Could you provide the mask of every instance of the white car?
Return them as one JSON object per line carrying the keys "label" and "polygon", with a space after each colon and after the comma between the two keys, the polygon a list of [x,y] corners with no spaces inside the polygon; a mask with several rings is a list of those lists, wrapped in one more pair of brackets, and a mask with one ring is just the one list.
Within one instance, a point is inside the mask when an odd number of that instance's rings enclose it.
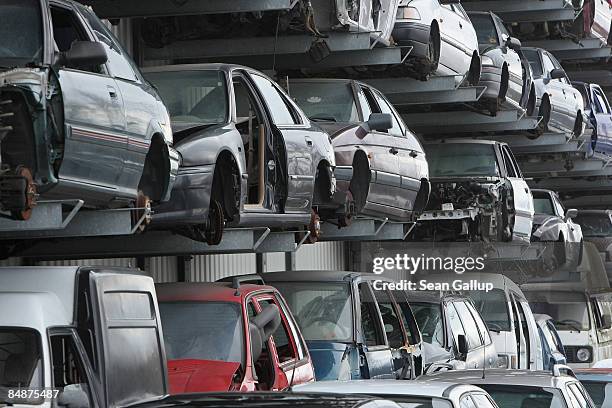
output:
{"label": "white car", "polygon": [[406,61],[406,66],[410,69],[410,73],[418,79],[425,79],[430,75],[442,76],[447,75],[453,75],[458,76],[458,82],[466,81],[471,85],[476,85],[479,81],[481,70],[481,64],[478,41],[475,30],[467,14],[458,0],[402,0],[398,8],[396,21],[392,36],[397,45],[413,47]]}
{"label": "white car", "polygon": [[468,385],[461,385],[450,382],[425,382],[418,380],[409,381],[387,380],[357,380],[353,381],[331,381],[313,382],[292,387],[292,391],[307,393],[362,394],[383,398],[397,402],[401,406],[407,408],[427,407],[444,408],[497,408],[498,406],[488,394],[479,387]]}

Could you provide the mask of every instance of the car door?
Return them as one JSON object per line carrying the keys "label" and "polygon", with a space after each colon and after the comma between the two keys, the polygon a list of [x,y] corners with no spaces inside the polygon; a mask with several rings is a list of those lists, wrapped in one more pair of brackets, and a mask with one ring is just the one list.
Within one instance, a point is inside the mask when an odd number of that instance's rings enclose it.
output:
{"label": "car door", "polygon": [[360,346],[360,362],[362,378],[367,379],[395,378],[395,374],[393,370],[393,360],[391,350],[388,344],[379,308],[376,302],[370,286],[368,282],[361,282],[358,285],[359,325],[362,339]]}
{"label": "car door", "polygon": [[524,314],[522,312],[519,308],[519,303],[516,299],[516,295],[511,292],[510,297],[511,301],[510,304],[513,314],[513,321],[514,331],[517,353],[517,363],[515,368],[520,369],[529,369],[530,364],[527,335],[525,322],[523,319]]}
{"label": "car door", "polygon": [[253,72],[249,75],[258,89],[263,99],[276,135],[284,145],[286,154],[286,169],[276,169],[276,174],[286,173],[288,177],[288,188],[286,201],[284,207],[286,213],[310,213],[311,209],[316,169],[313,164],[313,155],[314,145],[313,136],[301,122],[301,118],[277,85],[262,75]]}
{"label": "car door", "polygon": [[519,55],[516,50],[510,49],[507,45],[507,41],[510,35],[503,22],[498,16],[494,15],[492,16],[498,31],[501,45],[501,49],[508,67],[509,75],[509,87],[507,95],[510,99],[520,103],[522,98],[524,80],[523,75],[523,64]]}
{"label": "car door", "polygon": [[[582,99],[582,96],[578,90],[574,88],[566,74],[565,73],[564,77],[559,79],[565,100],[566,108],[567,112],[566,125],[568,129],[573,130],[575,123],[578,111],[583,109],[584,103]],[[549,54],[555,68],[565,71],[555,57]]]}
{"label": "car door", "polygon": [[143,173],[145,160],[148,153],[153,133],[152,124],[159,126],[169,126],[169,123],[164,123],[164,118],[161,114],[161,103],[155,95],[152,88],[148,85],[127,53],[108,28],[88,9],[81,6],[80,10],[89,23],[98,41],[104,46],[109,59],[107,63],[111,76],[115,79],[117,91],[122,97],[126,122],[126,134],[128,138],[125,165],[121,177],[121,184],[136,189]]}
{"label": "car door", "polygon": [[593,99],[594,114],[596,119],[597,129],[597,151],[612,153],[612,111],[608,99],[599,86],[591,85],[591,92]]}
{"label": "car door", "polygon": [[464,75],[468,72],[471,61],[471,54],[468,54],[466,44],[468,36],[465,32],[468,30],[467,25],[473,31],[470,20],[462,17],[457,4],[442,4],[440,7],[440,16],[439,23],[441,39],[440,62],[439,70],[441,74],[448,75]]}
{"label": "car door", "polygon": [[465,301],[454,301],[453,305],[458,313],[464,328],[469,347],[469,351],[466,361],[466,368],[473,369],[481,369],[484,367],[490,367],[494,361],[487,361],[487,357],[486,346],[477,324]]}
{"label": "car door", "polygon": [[458,348],[459,342],[459,336],[466,336],[466,332],[458,312],[452,301],[444,301],[443,304],[447,328],[451,329],[447,331],[448,339],[447,343],[450,344],[454,352],[456,368],[459,369],[464,369],[473,368],[473,361],[471,366],[469,365],[468,356],[459,356],[459,352]]}
{"label": "car door", "polygon": [[400,181],[400,193],[397,197],[396,203],[396,207],[412,211],[421,185],[421,180],[426,174],[426,166],[425,155],[422,148],[415,137],[407,130],[396,111],[382,95],[379,91],[373,89],[373,94],[382,113],[391,115],[393,126],[388,132],[393,138],[397,152],[396,156],[398,161]]}
{"label": "car door", "polygon": [[565,96],[563,92],[563,87],[560,79],[551,79],[551,73],[555,68],[555,67],[548,53],[542,50],[541,54],[543,71],[543,79],[546,91],[549,95],[551,107],[550,117],[550,121],[555,127],[564,126],[567,113]]}
{"label": "car door", "polygon": [[515,159],[512,153],[507,145],[501,145],[501,151],[507,174],[508,179],[512,186],[514,198],[515,215],[513,233],[513,239],[522,240],[526,239],[529,241],[533,222],[534,208],[532,193],[522,175]]}
{"label": "car door", "polygon": [[[597,331],[597,336],[598,348],[597,346],[598,355],[593,356],[598,360],[600,360],[612,358],[612,328],[606,327],[606,321],[612,319],[612,294],[605,294],[594,297],[596,307],[594,308],[596,329]],[[609,317],[604,318],[605,314]]]}
{"label": "car door", "polygon": [[[397,198],[400,192],[401,181],[398,155],[399,151],[396,147],[396,142],[394,137],[388,132],[381,132],[372,130],[361,139],[361,144],[367,152],[370,160],[370,168],[372,173],[372,177],[368,197],[368,201],[380,205],[399,208]],[[355,84],[355,91],[360,105],[363,112],[364,121],[367,121],[370,113],[382,113],[371,90],[364,85],[359,84]]]}
{"label": "car door", "polygon": [[[60,67],[57,72],[64,106],[65,140],[62,164],[59,171],[60,179],[88,186],[91,189],[104,189],[117,190],[122,187],[120,183],[125,162],[128,143],[123,101],[115,81],[108,73],[108,63],[103,66],[84,68]],[[50,3],[54,42],[58,52],[67,52],[75,41],[94,41],[92,34],[83,20],[73,7],[64,4]]]}
{"label": "car door", "polygon": [[485,348],[483,352],[483,362],[486,368],[494,368],[497,361],[497,355],[493,341],[491,337],[487,326],[482,317],[479,313],[474,306],[470,300],[465,302],[467,308],[471,314],[476,324]]}

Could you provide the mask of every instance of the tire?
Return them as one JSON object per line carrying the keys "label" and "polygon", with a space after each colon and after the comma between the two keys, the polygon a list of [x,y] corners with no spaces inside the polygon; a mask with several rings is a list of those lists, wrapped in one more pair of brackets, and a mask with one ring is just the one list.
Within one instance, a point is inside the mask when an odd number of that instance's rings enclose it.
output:
{"label": "tire", "polygon": [[436,24],[431,24],[429,39],[427,55],[426,59],[428,67],[428,73],[430,74],[434,72],[438,69],[440,58],[440,40],[439,29]]}
{"label": "tire", "polygon": [[206,243],[212,246],[217,245],[221,242],[224,228],[224,218],[223,207],[221,203],[217,200],[211,198],[210,206],[208,214],[208,218],[206,228],[204,235]]}
{"label": "tire", "polygon": [[551,108],[548,98],[543,100],[538,112],[538,116],[542,118],[535,130],[527,136],[531,139],[535,139],[539,137],[548,131],[548,125],[550,120]]}
{"label": "tire", "polygon": [[582,112],[578,111],[575,121],[574,128],[572,133],[574,138],[578,138],[582,135],[583,131],[583,123]]}

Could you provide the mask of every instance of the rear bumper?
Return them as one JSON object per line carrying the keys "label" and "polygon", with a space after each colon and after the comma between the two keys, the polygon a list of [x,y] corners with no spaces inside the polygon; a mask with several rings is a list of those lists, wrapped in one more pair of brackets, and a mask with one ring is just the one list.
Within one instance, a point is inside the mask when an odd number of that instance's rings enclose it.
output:
{"label": "rear bumper", "polygon": [[480,100],[486,99],[487,100],[496,100],[499,96],[501,88],[502,73],[502,69],[494,66],[483,66],[482,68],[480,80],[478,85],[487,87]]}
{"label": "rear bumper", "polygon": [[394,41],[400,46],[408,46],[413,47],[409,57],[425,57],[428,52],[428,48],[430,32],[430,26],[424,24],[412,22],[396,22],[392,34]]}

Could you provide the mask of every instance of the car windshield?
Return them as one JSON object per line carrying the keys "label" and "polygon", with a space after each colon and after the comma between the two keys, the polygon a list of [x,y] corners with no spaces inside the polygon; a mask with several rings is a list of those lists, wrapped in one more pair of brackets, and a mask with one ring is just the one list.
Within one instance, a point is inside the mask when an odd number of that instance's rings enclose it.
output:
{"label": "car windshield", "polygon": [[609,215],[606,213],[580,213],[574,218],[574,222],[580,225],[582,229],[583,236],[588,237],[605,237],[612,236],[612,222]]}
{"label": "car windshield", "polygon": [[314,341],[321,340],[326,341],[349,342],[353,340],[353,318],[350,288],[348,283],[302,282],[275,282],[274,285],[284,296],[300,326],[304,338],[308,341]]}
{"label": "car windshield", "polygon": [[351,123],[360,121],[356,104],[353,95],[350,83],[346,82],[326,82],[321,83],[313,82],[297,82],[289,84],[289,93],[291,97],[302,109],[312,121],[331,122]]}
{"label": "car windshield", "polygon": [[411,306],[416,320],[421,332],[423,340],[427,343],[439,346],[444,347],[444,330],[442,318],[441,304],[431,303],[411,302]]}
{"label": "car windshield", "polygon": [[425,145],[425,149],[429,165],[430,177],[446,177],[450,176],[469,177],[494,177],[499,175],[494,147],[492,144],[468,143],[442,143]]}
{"label": "car windshield", "polygon": [[482,316],[490,330],[495,332],[504,331],[510,331],[511,328],[510,317],[508,309],[508,304],[505,292],[501,289],[494,289],[490,291],[473,291],[468,294],[472,299],[476,308]]}
{"label": "car windshield", "polygon": [[566,406],[564,398],[560,390],[555,388],[528,386],[522,386],[511,384],[506,385],[478,384],[478,386],[482,388],[490,394],[500,408],[565,408]]}
{"label": "car windshield", "polygon": [[[597,408],[605,408],[609,406],[608,404],[612,401],[612,383],[601,381],[585,381],[579,377],[580,381],[592,399],[595,404]],[[603,405],[605,401],[606,405]]]}
{"label": "car windshield", "polygon": [[432,397],[426,397],[403,395],[392,395],[384,394],[382,395],[372,395],[384,399],[391,400],[397,403],[400,407],[405,408],[454,408],[451,402],[443,399]]}
{"label": "car windshield", "polygon": [[40,64],[42,60],[43,46],[42,23],[40,0],[0,0],[0,38],[2,38],[2,43],[0,46],[0,67],[8,67],[22,66],[33,63]]}
{"label": "car windshield", "polygon": [[524,48],[523,52],[529,63],[535,77],[539,77],[543,75],[543,70],[540,59],[538,51],[525,49]]}
{"label": "car windshield", "polygon": [[213,125],[226,123],[228,119],[228,96],[224,74],[216,70],[199,70],[197,71],[178,71],[149,73],[146,77],[158,90],[163,101],[168,109],[173,122],[200,125]]}
{"label": "car windshield", "polygon": [[533,198],[535,213],[540,214],[555,215],[554,209],[553,207],[553,203],[549,195],[545,193],[533,192]]}
{"label": "car windshield", "polygon": [[496,28],[490,14],[470,14],[470,19],[475,28],[479,45],[499,45],[499,42]]}
{"label": "car windshield", "polygon": [[565,331],[576,330],[581,331],[590,329],[589,317],[586,297],[583,293],[573,292],[534,290],[525,292],[534,314],[545,314],[551,316],[556,329],[560,331]]}
{"label": "car windshield", "polygon": [[160,302],[159,306],[166,350],[167,360],[182,360],[186,359],[203,360],[208,360],[243,363],[244,359],[243,320],[239,303],[221,302]]}
{"label": "car windshield", "polygon": [[19,389],[36,390],[41,390],[43,386],[43,370],[41,346],[41,338],[39,333],[33,329],[15,328],[0,328],[0,405],[6,404],[10,406],[12,404],[43,404],[43,399],[29,398],[16,400],[9,398],[8,394],[9,390]]}

